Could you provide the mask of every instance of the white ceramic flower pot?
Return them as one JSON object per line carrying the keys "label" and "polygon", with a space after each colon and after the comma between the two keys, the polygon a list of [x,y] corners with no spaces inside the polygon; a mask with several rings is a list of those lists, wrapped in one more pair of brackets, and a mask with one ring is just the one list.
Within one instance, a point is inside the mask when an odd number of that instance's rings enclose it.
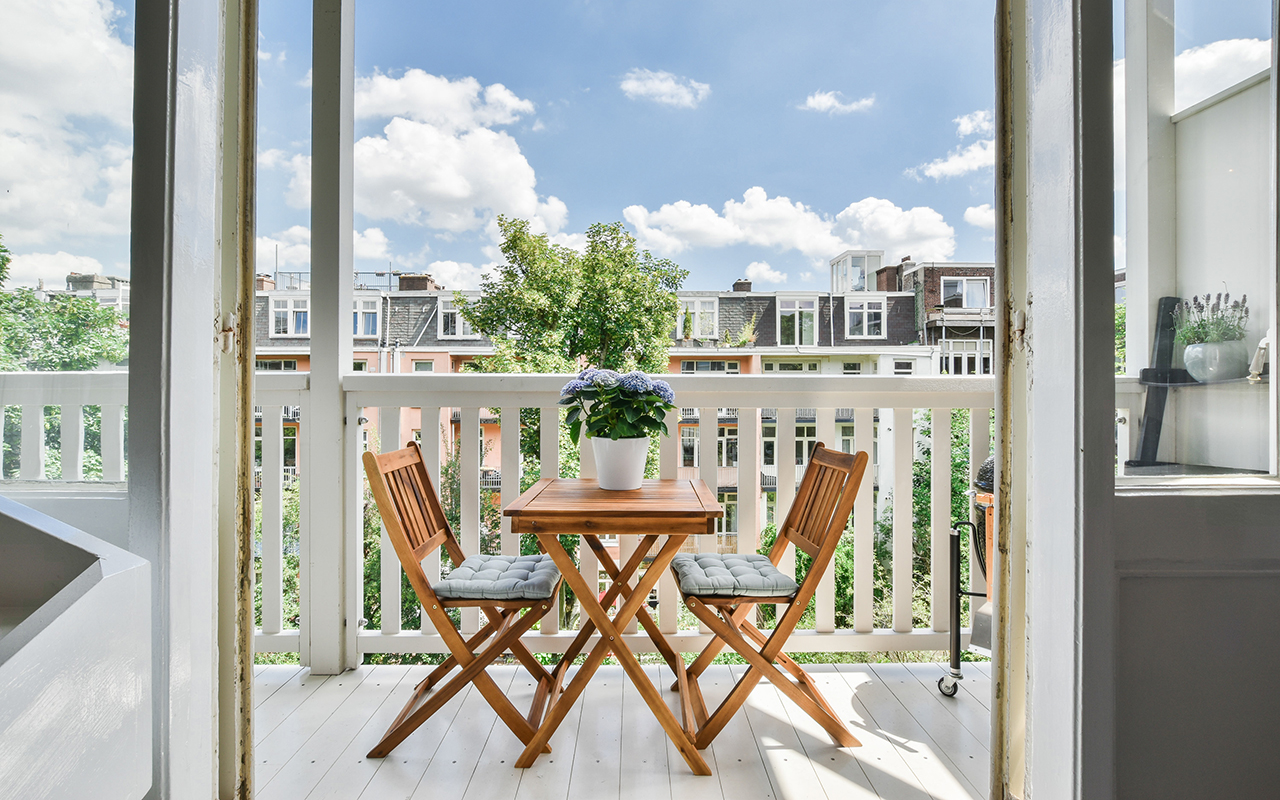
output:
{"label": "white ceramic flower pot", "polygon": [[648,437],[612,440],[607,438],[593,437],[591,440],[597,469],[598,483],[601,489],[619,491],[640,489],[642,483],[649,442]]}
{"label": "white ceramic flower pot", "polygon": [[1192,377],[1201,382],[1215,382],[1243,378],[1249,373],[1249,354],[1243,341],[1235,341],[1206,343],[1187,345],[1183,357],[1185,368]]}

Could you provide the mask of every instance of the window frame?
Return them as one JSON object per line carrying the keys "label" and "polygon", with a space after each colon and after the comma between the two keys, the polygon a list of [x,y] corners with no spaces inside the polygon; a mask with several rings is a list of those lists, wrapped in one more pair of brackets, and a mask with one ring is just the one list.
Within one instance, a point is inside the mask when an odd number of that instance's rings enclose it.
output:
{"label": "window frame", "polygon": [[[818,346],[820,339],[819,321],[820,299],[818,295],[801,294],[785,295],[779,294],[776,299],[775,306],[775,325],[776,337],[778,346],[792,346],[799,347]],[[796,308],[787,311],[787,314],[796,313],[796,337],[797,341],[788,343],[782,340],[783,329],[781,323],[784,314],[783,307],[784,303],[791,303],[796,304]],[[813,341],[808,343],[803,342],[801,316],[805,313],[813,313]],[[811,312],[800,309],[798,304],[803,302],[813,302],[813,308]]]}
{"label": "window frame", "polygon": [[[968,310],[989,310],[994,307],[991,303],[991,286],[989,277],[981,276],[950,276],[944,275],[939,278],[939,304],[943,309]],[[945,306],[945,283],[949,281],[959,281],[961,285],[962,306]],[[984,306],[971,306],[967,305],[969,282],[980,282],[984,285],[983,292]]]}
{"label": "window frame", "polygon": [[[435,373],[435,363],[434,359],[417,359],[412,361],[412,372],[417,373]],[[419,369],[419,365],[426,365],[429,369]]]}
{"label": "window frame", "polygon": [[[381,312],[383,303],[380,295],[375,297],[365,296],[356,296],[352,298],[353,308],[353,339],[380,339],[382,318]],[[366,322],[370,315],[374,320],[374,333],[363,332],[367,325],[361,324]],[[364,304],[372,303],[375,308],[371,311],[364,308]]]}
{"label": "window frame", "polygon": [[483,337],[476,332],[445,334],[445,318],[446,314],[456,315],[455,331],[470,330],[470,325],[461,315],[453,298],[442,296],[438,299],[437,318],[437,339],[460,340],[477,340]]}
{"label": "window frame", "polygon": [[[844,296],[844,323],[846,339],[883,339],[887,338],[888,293],[877,293],[861,292]],[[877,334],[866,333],[868,325],[868,315],[873,312],[868,306],[872,303],[879,303],[880,325],[881,333]],[[863,304],[862,312],[863,316],[862,333],[855,333],[851,330],[850,317],[853,303],[859,303]]]}
{"label": "window frame", "polygon": [[[269,312],[269,338],[277,339],[284,338],[310,338],[310,295],[304,296],[289,297],[271,296]],[[307,315],[307,330],[301,333],[297,332],[297,321],[299,312]],[[280,312],[284,314],[286,331],[282,332],[277,332],[277,316]]]}
{"label": "window frame", "polygon": [[[682,374],[714,373],[729,374],[740,374],[741,361],[737,360],[703,359],[686,359],[681,361],[680,369]],[[724,367],[718,370],[711,366],[701,370],[697,369],[698,364],[720,364]]]}
{"label": "window frame", "polygon": [[[683,327],[686,313],[691,313],[694,332],[687,338],[696,339],[719,339],[719,296],[705,297],[680,297],[681,305],[676,325],[677,339],[685,338]],[[709,334],[702,333],[704,316],[708,312],[700,307],[705,303],[710,303],[712,307],[710,311],[712,323],[710,327],[713,332]]]}

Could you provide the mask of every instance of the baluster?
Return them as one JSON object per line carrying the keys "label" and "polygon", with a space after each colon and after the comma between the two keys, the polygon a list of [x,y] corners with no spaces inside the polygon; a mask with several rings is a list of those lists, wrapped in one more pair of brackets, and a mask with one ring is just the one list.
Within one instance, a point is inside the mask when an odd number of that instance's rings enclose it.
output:
{"label": "baluster", "polygon": [[[661,437],[659,459],[659,475],[661,479],[672,480],[677,478],[680,460],[679,408],[668,411],[665,419],[670,436]],[[680,607],[678,588],[672,575],[668,569],[661,577],[658,584],[659,596],[659,629],[665,634],[673,634],[678,632]]]}
{"label": "baluster", "polygon": [[[540,477],[545,478],[559,478],[559,439],[560,417],[559,407],[549,407],[540,409]],[[551,635],[559,632],[559,622],[561,610],[561,593],[556,594],[553,607],[538,623],[541,634]]]}
{"label": "baluster", "polygon": [[62,404],[60,411],[61,475],[62,481],[83,481],[84,429],[83,406]]}
{"label": "baluster", "polygon": [[45,408],[41,405],[31,405],[23,404],[22,409],[21,437],[20,478],[24,480],[45,480],[45,455],[43,418]]}
{"label": "baluster", "polygon": [[[698,435],[699,477],[713,494],[718,494],[718,462],[717,447],[718,425],[718,407],[699,408]],[[719,537],[697,536],[691,538],[693,552],[718,552]],[[699,620],[698,629],[701,634],[709,634],[711,629]]]}
{"label": "baluster", "polygon": [[931,519],[930,561],[931,567],[931,628],[936,631],[948,631],[950,627],[950,602],[949,593],[951,568],[950,561],[951,495],[951,409],[931,409],[931,463],[930,467]]}
{"label": "baluster", "polygon": [[[796,483],[795,430],[795,408],[777,408],[777,435],[775,449],[775,460],[777,467],[775,511],[775,522],[779,534],[795,497]],[[791,576],[795,576],[795,547],[788,547],[783,554],[778,567],[783,573]],[[785,612],[785,606],[777,605],[774,610],[779,619]]]}
{"label": "baluster", "polygon": [[[761,433],[760,410],[756,408],[740,408],[738,410],[738,464],[737,475],[738,501],[738,521],[737,552],[741,554],[755,553],[759,546],[759,535],[761,528],[761,505],[762,501],[761,486]],[[750,621],[755,622],[757,610],[753,607],[749,616]]]}
{"label": "baluster", "polygon": [[[481,433],[479,408],[461,408],[460,413],[460,441],[455,444],[460,450],[460,542],[463,552],[468,555],[480,554],[480,483]],[[469,635],[479,630],[479,608],[465,607],[461,609],[462,633]]]}
{"label": "baluster", "polygon": [[[855,501],[854,510],[854,589],[855,593],[854,616],[855,631],[869,633],[874,629],[874,536],[875,510],[874,485],[875,465],[869,463],[864,473],[862,483]],[[875,410],[871,408],[857,408],[854,413],[854,450],[871,454],[875,453],[874,440]]]}
{"label": "baluster", "polygon": [[[391,543],[384,525],[380,521],[381,533],[380,584],[381,620],[380,631],[384,634],[399,634],[402,629],[402,567]],[[378,427],[381,453],[389,453],[401,448],[400,417],[400,407],[383,407],[378,409]]]}
{"label": "baluster", "polygon": [[119,482],[124,480],[124,405],[101,405],[101,432],[100,436],[102,471],[102,481],[107,482]]}
{"label": "baluster", "polygon": [[[831,564],[820,577],[815,597],[815,630],[821,633],[829,633],[835,631],[835,560]],[[818,408],[815,414],[815,422],[817,439],[833,450],[840,451],[840,441],[837,435],[834,408]]]}
{"label": "baluster", "polygon": [[[598,560],[594,552],[580,537],[578,551],[580,572],[587,584],[598,594],[599,590],[599,571]],[[596,468],[593,449],[589,440],[585,435],[585,424],[584,432],[579,441],[580,477],[593,480],[597,477]],[[579,605],[579,624],[585,623],[588,618]]]}
{"label": "baluster", "polygon": [[[504,407],[500,411],[500,442],[501,446],[500,463],[500,507],[504,507],[515,500],[520,494],[521,472],[520,433],[520,408]],[[511,517],[501,516],[501,555],[518,556],[520,552],[519,536],[511,532]]]}
{"label": "baluster", "polygon": [[894,456],[893,495],[893,559],[892,563],[893,629],[898,632],[910,632],[913,628],[912,607],[913,587],[912,463],[914,454],[912,408],[896,408],[891,411],[892,444]]}
{"label": "baluster", "polygon": [[[440,490],[440,461],[442,432],[441,407],[422,407],[420,411],[420,445],[428,474],[438,494]],[[433,584],[440,580],[441,572],[441,548],[437,548],[425,557],[421,563],[427,578]],[[420,630],[424,633],[434,632],[434,627],[423,609],[419,607]]]}
{"label": "baluster", "polygon": [[[970,409],[970,445],[969,488],[973,488],[980,467],[990,455],[990,421],[991,409]],[[978,563],[975,543],[970,536],[969,558],[970,568],[970,592],[986,593],[985,577],[976,567]],[[985,524],[978,519],[979,513],[974,504],[969,502],[969,520],[980,527]],[[987,553],[987,570],[993,569],[993,553]]]}
{"label": "baluster", "polygon": [[261,512],[261,603],[262,613],[261,626],[263,634],[276,634],[281,632],[283,625],[282,609],[283,605],[283,440],[282,405],[262,406]]}

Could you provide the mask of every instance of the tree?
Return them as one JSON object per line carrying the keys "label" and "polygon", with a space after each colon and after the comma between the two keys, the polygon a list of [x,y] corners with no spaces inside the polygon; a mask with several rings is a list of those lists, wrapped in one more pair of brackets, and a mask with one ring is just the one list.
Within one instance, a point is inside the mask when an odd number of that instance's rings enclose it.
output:
{"label": "tree", "polygon": [[670,335],[679,306],[675,293],[689,273],[670,261],[638,249],[634,238],[620,222],[592,225],[587,232],[587,244],[584,252],[551,243],[545,234],[531,234],[528,221],[498,217],[503,237],[501,249],[507,263],[499,267],[495,276],[482,279],[480,299],[456,298],[461,313],[474,329],[494,341],[495,356],[477,360],[480,370],[499,372],[576,372],[582,363],[617,370],[666,371]]}
{"label": "tree", "polygon": [[9,265],[11,260],[11,256],[10,252],[4,244],[2,235],[0,235],[0,289],[7,282],[9,274]]}

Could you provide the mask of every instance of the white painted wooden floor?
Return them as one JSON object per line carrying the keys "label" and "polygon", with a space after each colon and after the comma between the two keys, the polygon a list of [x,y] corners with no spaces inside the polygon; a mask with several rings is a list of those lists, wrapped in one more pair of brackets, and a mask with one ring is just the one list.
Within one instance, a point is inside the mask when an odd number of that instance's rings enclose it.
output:
{"label": "white painted wooden floor", "polygon": [[[766,681],[756,687],[747,705],[704,753],[715,775],[694,777],[618,666],[603,666],[551,741],[553,749],[527,771],[512,768],[522,748],[477,691],[466,689],[382,761],[364,758],[429,668],[366,665],[336,677],[313,676],[295,666],[260,666],[255,669],[255,796],[261,800],[300,798],[374,799],[555,800],[794,800],[867,798],[977,800],[988,797],[989,664],[967,664],[959,696],[944,699],[934,685],[944,669],[939,664],[814,666],[810,669],[864,746],[838,749],[817,725]],[[515,667],[493,667],[491,673],[520,709],[527,709],[534,688],[526,672]],[[744,667],[715,666],[703,680],[708,704],[717,704]],[[666,667],[659,686],[671,685]],[[669,702],[678,702],[674,692],[665,692]],[[654,678],[660,667],[647,667]]]}

